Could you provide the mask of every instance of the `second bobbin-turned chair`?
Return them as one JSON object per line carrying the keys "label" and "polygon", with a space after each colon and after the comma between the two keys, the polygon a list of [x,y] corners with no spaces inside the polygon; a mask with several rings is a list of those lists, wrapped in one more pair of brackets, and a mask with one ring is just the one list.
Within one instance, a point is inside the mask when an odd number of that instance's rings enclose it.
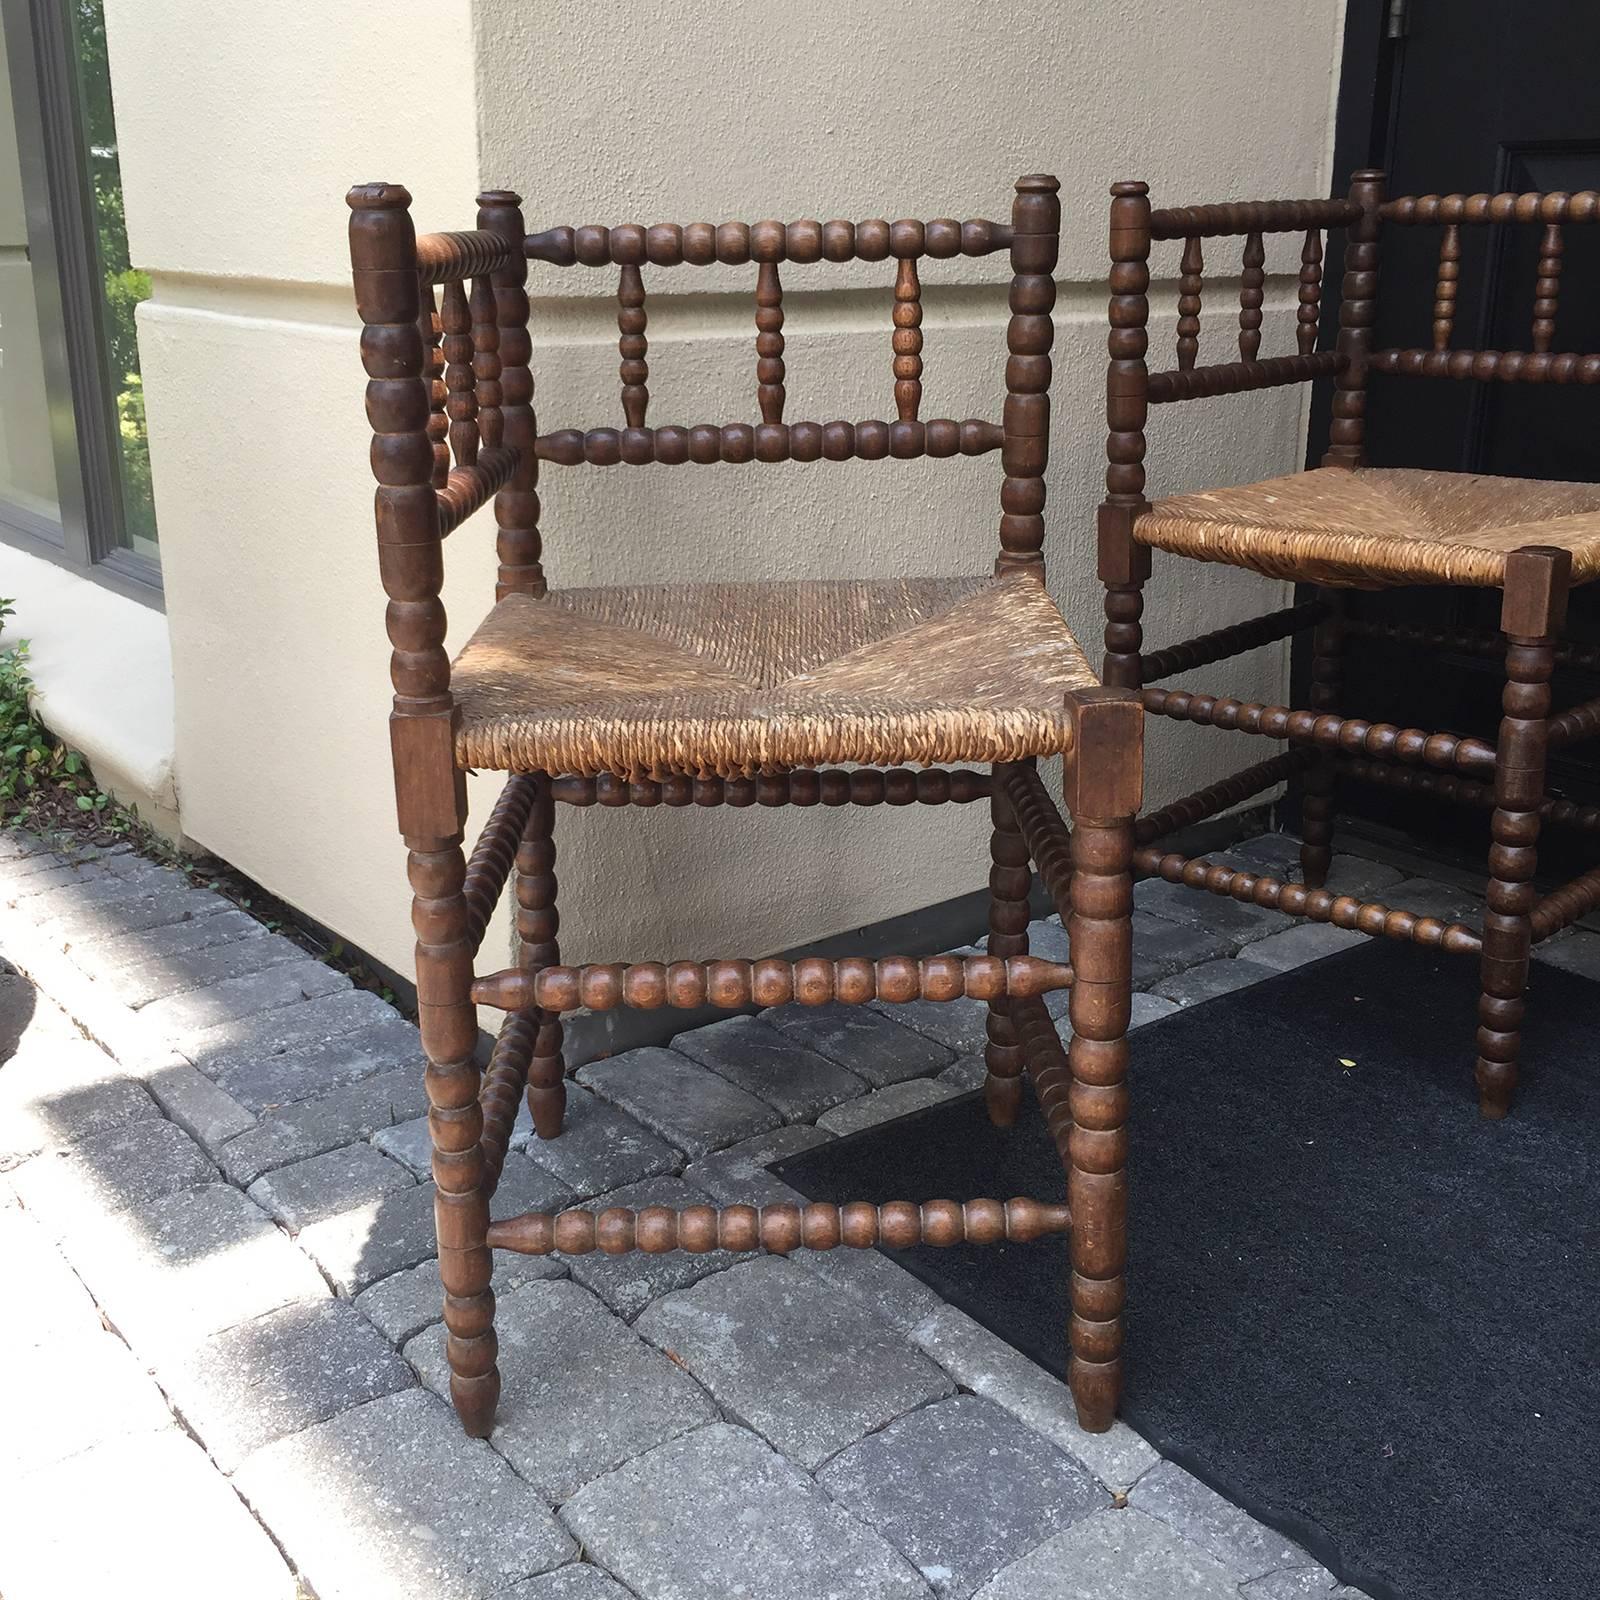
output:
{"label": "second bobbin-turned chair", "polygon": [[[1058,204],[1053,177],[1019,181],[1010,225],[946,220],[557,228],[527,236],[516,195],[483,194],[474,231],[416,237],[403,188],[378,183],[351,191],[351,246],[372,426],[378,539],[396,691],[391,725],[400,827],[409,851],[452,1395],[469,1433],[491,1430],[499,1391],[490,1252],[781,1250],[1016,1240],[1071,1233],[1071,1387],[1085,1428],[1110,1427],[1120,1382],[1132,826],[1140,795],[1142,715],[1135,695],[1101,687],[1044,588],[1042,553]],[[558,1138],[564,1110],[561,1015],[578,1008],[945,1000],[964,996],[989,1001],[987,1106],[1001,1126],[1017,1117],[1026,1067],[1067,1170],[1067,1204],[1029,1200],[625,1210],[489,1217],[524,1083],[538,1137]],[[685,806],[973,802],[992,806],[991,937],[987,956],[565,965],[557,947],[553,803]],[[1000,555],[991,576],[546,590],[538,525],[540,463],[774,463],[1001,452]],[[893,259],[893,422],[786,422],[780,263]],[[645,268],[753,264],[757,423],[647,427]],[[534,417],[525,277],[529,257],[560,266],[617,267],[623,426],[540,435]],[[1008,251],[1012,274],[1003,420],[921,420],[920,260]],[[441,602],[442,540],[492,498],[500,561],[496,603],[452,664]],[[1070,967],[1027,955],[1030,858],[1057,902],[1070,935]],[[478,978],[473,965],[497,900],[514,873],[521,964]],[[511,773],[471,856],[463,851],[467,769]],[[509,1012],[485,1073],[475,1065],[476,1002]],[[1036,757],[1064,755],[1071,838],[1036,772]],[[1069,985],[1073,1041],[1064,1053],[1042,996]]]}
{"label": "second bobbin-turned chair", "polygon": [[[1530,948],[1600,903],[1600,869],[1541,898],[1534,883],[1541,823],[1597,819],[1546,792],[1546,750],[1600,731],[1600,700],[1552,714],[1551,676],[1562,647],[1568,587],[1600,578],[1600,485],[1363,466],[1363,422],[1369,381],[1418,377],[1563,385],[1600,383],[1600,354],[1560,351],[1556,341],[1563,226],[1600,222],[1600,195],[1590,192],[1386,197],[1383,173],[1360,170],[1343,200],[1249,202],[1153,210],[1142,182],[1112,188],[1107,497],[1100,511],[1100,572],[1106,588],[1105,682],[1141,691],[1147,713],[1287,740],[1292,748],[1141,823],[1141,839],[1219,811],[1300,771],[1303,775],[1303,885],[1280,882],[1146,846],[1136,857],[1136,871],[1365,932],[1477,956],[1482,966],[1475,1082],[1483,1115],[1504,1117],[1515,1087]],[[1340,655],[1371,635],[1430,644],[1430,631],[1406,623],[1345,620],[1345,591],[1409,585],[1466,585],[1501,591],[1501,633],[1435,641],[1505,659],[1505,683],[1497,742],[1370,722],[1341,705]],[[1482,930],[1328,893],[1333,788],[1340,773],[1492,810],[1487,909]],[[1333,379],[1331,443],[1320,468],[1266,481],[1145,499],[1145,428],[1149,406],[1319,379]],[[1156,549],[1316,586],[1303,603],[1152,653],[1142,653],[1142,590]],[[1462,229],[1496,224],[1533,226],[1541,230],[1528,351],[1453,348]],[[1381,238],[1387,228],[1438,227],[1442,231],[1430,348],[1372,348]],[[1310,707],[1293,709],[1156,686],[1159,680],[1314,627]],[[1242,239],[1236,359],[1198,364],[1206,244],[1217,236]],[[1266,235],[1303,234],[1295,353],[1260,356]],[[1181,243],[1176,354],[1169,370],[1148,371],[1146,329],[1152,243]],[[1324,230],[1346,230],[1342,299],[1336,348],[1317,350]]]}

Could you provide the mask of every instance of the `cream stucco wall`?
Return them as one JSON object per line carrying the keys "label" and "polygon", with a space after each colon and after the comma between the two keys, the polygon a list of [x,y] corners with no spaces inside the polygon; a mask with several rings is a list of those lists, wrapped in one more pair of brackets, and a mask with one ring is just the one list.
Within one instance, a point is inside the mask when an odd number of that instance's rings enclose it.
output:
{"label": "cream stucco wall", "polygon": [[[1161,200],[1324,192],[1340,7],[1324,0],[1226,1],[1196,10],[1150,0],[971,6],[608,0],[316,6],[298,0],[250,13],[184,0],[107,0],[133,257],[156,278],[140,321],[177,684],[178,761],[186,831],[402,971],[410,945],[384,738],[386,666],[340,195],[351,180],[394,177],[413,189],[421,228],[469,226],[479,183],[520,189],[532,225],[762,216],[1007,215],[1011,181],[1022,171],[1057,171],[1065,212],[1047,553],[1054,590],[1094,655],[1099,631],[1091,527],[1102,467],[1104,189],[1114,176],[1144,176]],[[987,872],[983,808],[903,812],[585,812],[560,819],[564,940],[578,959],[763,951],[892,915],[978,886]],[[544,523],[553,582],[987,570],[996,545],[998,460],[547,471]],[[751,270],[649,270],[652,420],[689,422],[754,417]],[[787,269],[789,416],[889,415],[889,281],[882,267]],[[618,417],[611,275],[534,265],[531,279],[541,425],[596,425]],[[999,414],[1007,267],[996,259],[927,264],[925,415]],[[1152,427],[1155,490],[1292,469],[1303,446],[1302,393],[1287,391],[1172,409]],[[1263,586],[1222,569],[1167,564],[1150,586],[1151,639],[1175,638],[1258,610]],[[1239,763],[1226,741],[1152,729],[1151,794],[1179,794]],[[448,603],[458,643],[490,596],[493,527],[480,517],[448,542]],[[1269,347],[1286,347],[1293,294],[1288,257],[1271,259]],[[1285,657],[1269,650],[1229,677],[1234,692],[1279,696]]]}

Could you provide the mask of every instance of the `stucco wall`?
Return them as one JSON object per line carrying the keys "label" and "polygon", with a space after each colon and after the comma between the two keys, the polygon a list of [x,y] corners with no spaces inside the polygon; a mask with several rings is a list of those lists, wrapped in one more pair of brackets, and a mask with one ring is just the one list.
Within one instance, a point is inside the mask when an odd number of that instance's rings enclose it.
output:
{"label": "stucco wall", "polygon": [[[1041,168],[1061,176],[1064,224],[1047,557],[1063,609],[1098,655],[1091,516],[1101,477],[1105,188],[1117,176],[1149,178],[1158,201],[1324,192],[1339,7],[1313,0],[1186,10],[1148,0],[993,6],[812,4],[479,0],[466,7],[365,3],[218,14],[189,0],[108,0],[133,257],[156,277],[141,329],[178,692],[178,759],[186,828],[195,837],[398,968],[409,966],[409,939],[384,740],[386,664],[340,196],[350,180],[393,177],[412,187],[420,227],[469,227],[478,182],[521,190],[531,224],[812,216],[1008,216],[1011,181]],[[900,912],[979,886],[987,870],[983,808],[902,811],[588,812],[560,819],[564,942],[578,959],[761,952]],[[553,582],[986,571],[996,550],[998,459],[969,461],[547,471],[544,521]],[[752,269],[649,270],[652,421],[754,418]],[[789,417],[890,415],[890,272],[859,265],[786,269]],[[534,265],[535,363],[541,426],[596,425],[618,418],[612,275]],[[927,263],[925,415],[998,415],[1003,386],[1006,263]],[[1153,491],[1292,469],[1301,452],[1303,394],[1289,391],[1170,409],[1152,427]],[[1271,601],[1260,583],[1218,568],[1158,564],[1148,610],[1154,642],[1232,621]],[[1178,794],[1240,763],[1238,742],[1152,729],[1151,795]],[[491,595],[493,525],[480,517],[448,542],[449,608],[458,642]],[[1270,262],[1268,349],[1288,347],[1293,290],[1289,249]],[[1284,653],[1268,650],[1230,674],[1229,688],[1274,699],[1283,689]],[[1218,281],[1211,349],[1230,340],[1230,286]],[[362,64],[362,46],[392,41],[383,79]]]}

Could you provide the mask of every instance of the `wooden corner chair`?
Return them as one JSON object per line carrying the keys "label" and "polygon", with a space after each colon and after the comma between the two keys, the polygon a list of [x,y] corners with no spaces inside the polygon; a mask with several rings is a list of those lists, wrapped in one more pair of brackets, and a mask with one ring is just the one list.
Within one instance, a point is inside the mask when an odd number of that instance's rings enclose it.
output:
{"label": "wooden corner chair", "polygon": [[[409,851],[452,1397],[468,1433],[489,1433],[499,1392],[490,1252],[777,1250],[1021,1240],[1071,1233],[1071,1387],[1085,1429],[1111,1426],[1120,1382],[1133,821],[1140,800],[1142,715],[1136,694],[1101,687],[1044,588],[1042,552],[1059,185],[1039,175],[1018,181],[1011,223],[886,221],[557,228],[527,236],[516,195],[482,194],[474,231],[415,236],[405,189],[378,183],[351,190],[351,247],[373,438],[377,531],[396,691],[391,726],[400,829]],[[561,1016],[578,1008],[945,1000],[966,996],[989,1002],[986,1102],[997,1125],[1016,1119],[1026,1067],[1068,1173],[1067,1206],[1031,1200],[572,1211],[490,1220],[490,1206],[524,1087],[539,1139],[559,1137],[564,1112]],[[988,799],[993,819],[989,954],[973,957],[563,965],[557,938],[553,805],[932,805]],[[546,590],[538,525],[540,464],[764,463],[967,455],[1001,452],[1000,552],[993,574],[970,578]],[[893,421],[786,422],[781,262],[893,260]],[[758,423],[647,427],[648,344],[643,268],[754,263]],[[622,427],[540,434],[533,414],[526,262],[617,268]],[[920,260],[998,251],[1011,256],[1007,391],[1002,421],[921,420]],[[440,596],[443,538],[492,498],[500,559],[496,604],[451,665]],[[1026,928],[1033,867],[1052,893],[1070,933],[1070,966],[1028,956]],[[520,964],[479,978],[473,962],[507,879],[515,879]],[[472,854],[463,852],[467,768],[510,773]],[[1035,770],[1037,756],[1064,755],[1071,837]],[[508,1012],[485,1072],[475,1064],[476,1003]],[[1042,996],[1069,985],[1072,1043],[1063,1051]]]}
{"label": "wooden corner chair", "polygon": [[[1554,346],[1564,225],[1600,221],[1600,196],[1594,192],[1386,197],[1383,173],[1361,170],[1344,199],[1252,202],[1152,210],[1145,183],[1112,187],[1107,496],[1099,511],[1099,565],[1106,596],[1104,682],[1140,692],[1147,713],[1289,741],[1290,749],[1141,822],[1135,872],[1365,932],[1480,957],[1482,978],[1475,1078],[1483,1116],[1504,1117],[1514,1095],[1530,948],[1600,903],[1600,869],[1542,897],[1533,883],[1544,820],[1596,827],[1600,820],[1546,793],[1546,750],[1600,729],[1600,701],[1552,715],[1551,673],[1560,656],[1568,588],[1600,576],[1600,485],[1363,466],[1363,418],[1372,375],[1568,385],[1600,383],[1600,355],[1562,352]],[[1487,908],[1483,930],[1328,893],[1334,786],[1341,775],[1492,809]],[[1145,499],[1145,425],[1150,406],[1321,379],[1333,379],[1331,442],[1320,468],[1252,484]],[[1504,656],[1506,676],[1497,742],[1384,724],[1339,714],[1341,654],[1364,634]],[[1141,593],[1156,549],[1314,586],[1311,598],[1268,615],[1144,654]],[[1541,228],[1529,351],[1452,348],[1462,228],[1499,223]],[[1296,774],[1303,785],[1301,885],[1164,852],[1148,843],[1165,828],[1196,822]],[[1442,229],[1430,348],[1373,348],[1380,242],[1387,228]],[[1436,640],[1425,628],[1345,620],[1344,591],[1412,584],[1469,585],[1500,589],[1502,635]],[[1309,707],[1295,710],[1156,685],[1161,680],[1308,629],[1315,629]],[[1206,244],[1215,237],[1242,239],[1236,360],[1197,364]],[[1295,353],[1261,356],[1265,234],[1303,232]],[[1146,330],[1152,244],[1180,241],[1175,365],[1151,373]],[[1317,350],[1324,230],[1346,230],[1343,288],[1336,348]]]}

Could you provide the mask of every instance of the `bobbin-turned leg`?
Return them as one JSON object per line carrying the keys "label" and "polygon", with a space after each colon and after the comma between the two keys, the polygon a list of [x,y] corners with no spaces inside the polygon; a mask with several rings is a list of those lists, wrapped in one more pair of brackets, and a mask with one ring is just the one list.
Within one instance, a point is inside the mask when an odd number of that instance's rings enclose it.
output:
{"label": "bobbin-turned leg", "polygon": [[1545,792],[1547,731],[1556,648],[1564,625],[1571,561],[1570,552],[1548,547],[1532,547],[1511,553],[1507,560],[1501,626],[1507,636],[1506,681],[1498,740],[1482,959],[1476,1073],[1481,1115],[1495,1120],[1506,1116],[1515,1089],[1531,939],[1541,807]]}
{"label": "bobbin-turned leg", "polygon": [[470,1000],[472,950],[467,938],[467,905],[462,893],[466,862],[459,833],[432,850],[411,849],[409,864],[417,936],[418,1015],[425,1055],[440,1274],[445,1292],[444,1316],[452,1398],[467,1433],[479,1438],[491,1433],[500,1390],[491,1255],[486,1239],[489,1217],[479,1095],[479,1072],[474,1057],[478,1033],[475,1007]]}
{"label": "bobbin-turned leg", "polygon": [[1074,748],[1067,758],[1066,801],[1073,822],[1069,933],[1074,982],[1071,994],[1069,1184],[1072,1260],[1069,1382],[1081,1428],[1102,1433],[1114,1422],[1120,1393],[1127,1226],[1127,1032],[1131,1014],[1133,829],[1142,794],[1143,713],[1136,692],[1109,688],[1068,696],[1075,727]]}
{"label": "bobbin-turned leg", "polygon": [[[992,825],[988,954],[1006,959],[1027,954],[1028,895],[1031,881],[1028,850],[1001,781],[1005,766],[996,765],[991,803]],[[990,1000],[987,1024],[985,1102],[991,1122],[998,1127],[1013,1127],[1021,1105],[1024,1058],[1012,1018],[1009,999]]]}
{"label": "bobbin-turned leg", "polygon": [[399,829],[407,847],[415,932],[418,1020],[425,1057],[438,1247],[453,1401],[468,1433],[484,1437],[491,1431],[500,1387],[494,1319],[479,1073],[473,1056],[479,1031],[471,995],[474,942],[464,884],[465,777],[454,759],[455,724],[444,608],[439,600],[441,523],[433,479],[435,461],[426,373],[432,373],[421,330],[423,316],[409,194],[399,186],[372,183],[350,191],[350,242],[372,428],[380,568],[387,596],[395,703],[390,725]]}
{"label": "bobbin-turned leg", "polygon": [[[554,803],[549,777],[538,775],[537,794],[516,856],[515,879],[520,966],[534,968],[558,964],[560,959],[557,937],[559,924],[553,831]],[[566,1099],[562,1053],[563,1031],[560,1017],[538,1010],[533,1015],[536,1035],[527,1076],[527,1102],[538,1138],[555,1139],[562,1129]]]}
{"label": "bobbin-turned leg", "polygon": [[[1331,864],[1337,759],[1332,752],[1319,751],[1303,772],[1302,788],[1300,860],[1304,882],[1311,887],[1324,887]],[[1314,629],[1309,704],[1318,714],[1337,711],[1341,679],[1343,631],[1343,593],[1324,586],[1317,594],[1329,607],[1328,613]]]}

